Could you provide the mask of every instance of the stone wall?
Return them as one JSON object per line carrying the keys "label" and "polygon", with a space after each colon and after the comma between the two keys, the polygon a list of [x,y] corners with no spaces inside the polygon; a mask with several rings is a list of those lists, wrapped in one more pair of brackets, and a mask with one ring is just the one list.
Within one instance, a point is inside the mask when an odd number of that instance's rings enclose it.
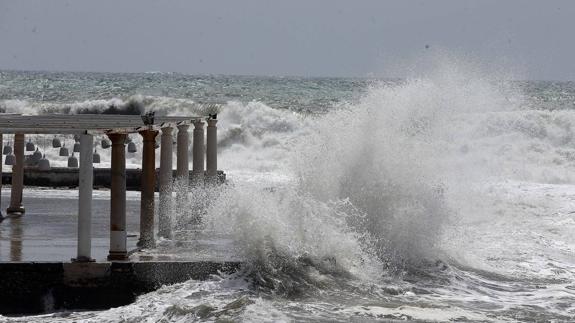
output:
{"label": "stone wall", "polygon": [[[25,167],[24,172],[24,186],[31,186],[50,187],[59,188],[68,187],[73,188],[78,186],[79,173],[79,169],[75,168],[59,167],[53,167],[49,170],[45,171],[40,170],[35,167]],[[109,168],[94,168],[94,188],[109,188],[111,180],[111,172]],[[126,169],[126,185],[128,190],[140,190],[140,183],[141,169]],[[12,173],[2,173],[2,184],[11,184]],[[224,183],[227,177],[223,171],[218,171],[218,183]],[[158,176],[158,169],[156,169],[156,179]],[[158,180],[156,180],[156,191],[157,190]],[[175,179],[175,170],[173,176]],[[190,172],[190,180],[191,178],[191,170]]]}

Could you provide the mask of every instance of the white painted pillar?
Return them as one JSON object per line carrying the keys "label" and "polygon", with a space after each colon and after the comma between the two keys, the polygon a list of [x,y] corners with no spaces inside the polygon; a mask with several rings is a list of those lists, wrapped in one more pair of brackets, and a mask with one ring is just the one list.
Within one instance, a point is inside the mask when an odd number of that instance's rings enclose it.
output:
{"label": "white painted pillar", "polygon": [[127,249],[126,220],[126,171],[125,148],[126,134],[113,133],[108,135],[112,143],[111,172],[110,227],[110,248],[107,260],[128,260]]}
{"label": "white painted pillar", "polygon": [[189,160],[188,156],[189,138],[188,131],[189,125],[178,125],[177,144],[177,159],[176,180],[178,184],[177,199],[177,204],[178,212],[181,212],[184,205],[185,199],[187,196],[187,189],[189,181]]}
{"label": "white painted pillar", "polygon": [[172,191],[173,193],[173,178],[172,174],[173,170],[173,142],[172,127],[162,128],[161,141],[159,180],[159,205],[158,236],[165,238],[171,238],[171,216],[173,208]]}
{"label": "white painted pillar", "polygon": [[78,228],[77,257],[72,261],[81,262],[93,261],[91,254],[91,240],[92,204],[93,182],[93,136],[89,134],[82,134],[80,137],[80,157],[79,180],[79,201]]}
{"label": "white painted pillar", "polygon": [[194,123],[193,140],[193,162],[192,177],[192,181],[194,185],[204,185],[204,156],[205,152],[204,141],[204,131],[203,127],[204,123],[200,120],[196,120]]}
{"label": "white painted pillar", "polygon": [[23,191],[24,163],[24,146],[25,138],[23,133],[18,133],[14,135],[14,146],[15,162],[16,164],[12,166],[12,177],[11,196],[10,205],[7,210],[7,213],[24,214],[25,210],[22,204]]}
{"label": "white painted pillar", "polygon": [[189,125],[177,125],[178,130],[177,139],[177,165],[176,176],[178,180],[187,179],[189,176],[189,160],[188,156],[189,138],[188,131]]}
{"label": "white painted pillar", "polygon": [[217,119],[210,119],[206,122],[208,123],[207,129],[206,148],[206,176],[207,174],[206,182],[212,184],[217,184],[217,125]]}

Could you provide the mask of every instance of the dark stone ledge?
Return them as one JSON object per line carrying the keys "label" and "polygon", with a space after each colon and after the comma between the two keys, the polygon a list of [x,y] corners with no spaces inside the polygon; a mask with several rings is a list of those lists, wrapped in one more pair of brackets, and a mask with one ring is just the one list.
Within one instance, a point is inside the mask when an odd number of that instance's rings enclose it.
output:
{"label": "dark stone ledge", "polygon": [[188,262],[151,261],[147,262],[107,262],[95,263],[31,262],[0,262],[0,315],[25,315],[47,313],[62,310],[101,310],[133,303],[138,295],[155,290],[164,285],[182,282],[190,279],[204,280],[215,274],[234,272],[241,266],[241,262],[214,262],[206,261]]}

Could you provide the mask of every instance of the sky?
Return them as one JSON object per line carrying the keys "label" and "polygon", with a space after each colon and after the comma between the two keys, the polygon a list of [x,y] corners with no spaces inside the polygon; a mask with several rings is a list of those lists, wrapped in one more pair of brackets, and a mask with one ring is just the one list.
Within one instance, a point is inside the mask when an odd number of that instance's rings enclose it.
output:
{"label": "sky", "polygon": [[478,1],[456,0],[396,0],[292,0],[288,1],[250,0],[161,1],[145,0],[118,1],[112,0],[87,1],[83,0],[0,0],[0,69],[21,70],[129,72],[159,71],[192,74],[209,74],[303,76],[402,77],[404,72],[396,67],[438,51],[474,58],[487,64],[511,66],[522,71],[522,78],[550,80],[575,80],[575,1],[485,0]]}

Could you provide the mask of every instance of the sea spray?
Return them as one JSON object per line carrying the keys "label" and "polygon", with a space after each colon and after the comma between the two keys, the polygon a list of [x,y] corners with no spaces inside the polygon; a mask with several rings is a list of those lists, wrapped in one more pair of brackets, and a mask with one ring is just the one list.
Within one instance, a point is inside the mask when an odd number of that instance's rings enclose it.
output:
{"label": "sea spray", "polygon": [[[498,173],[495,166],[481,164],[470,158],[466,160],[466,149],[481,149],[473,145],[477,133],[459,132],[479,114],[516,109],[518,100],[510,98],[510,90],[493,80],[469,77],[461,74],[461,69],[448,69],[434,77],[409,80],[393,85],[384,83],[374,85],[358,103],[345,105],[322,116],[310,116],[288,127],[288,134],[303,132],[293,140],[289,155],[293,182],[271,183],[270,190],[238,184],[227,189],[208,214],[215,227],[226,227],[242,247],[245,257],[268,265],[275,263],[271,255],[297,259],[308,258],[318,262],[331,259],[352,275],[359,275],[358,268],[369,268],[367,277],[373,278],[384,273],[399,274],[414,267],[430,264],[442,257],[441,245],[454,212],[459,209],[458,199],[465,195],[465,186]],[[266,122],[269,126],[256,137],[261,142],[280,121]],[[222,112],[240,118],[241,105],[234,112]],[[255,149],[249,141],[241,140],[241,144]],[[255,119],[253,123],[260,124],[266,119]],[[313,234],[307,232],[313,226]],[[289,114],[282,113],[289,120]]]}
{"label": "sea spray", "polygon": [[208,228],[229,234],[239,245],[240,249],[250,268],[256,270],[255,274],[262,283],[269,280],[272,285],[276,283],[289,293],[294,292],[285,285],[309,279],[306,284],[323,274],[336,274],[357,276],[366,279],[376,279],[381,271],[381,265],[374,256],[362,248],[360,236],[347,226],[344,216],[336,206],[319,202],[290,189],[263,189],[252,184],[244,184],[224,188],[216,202],[212,205],[207,216]]}

